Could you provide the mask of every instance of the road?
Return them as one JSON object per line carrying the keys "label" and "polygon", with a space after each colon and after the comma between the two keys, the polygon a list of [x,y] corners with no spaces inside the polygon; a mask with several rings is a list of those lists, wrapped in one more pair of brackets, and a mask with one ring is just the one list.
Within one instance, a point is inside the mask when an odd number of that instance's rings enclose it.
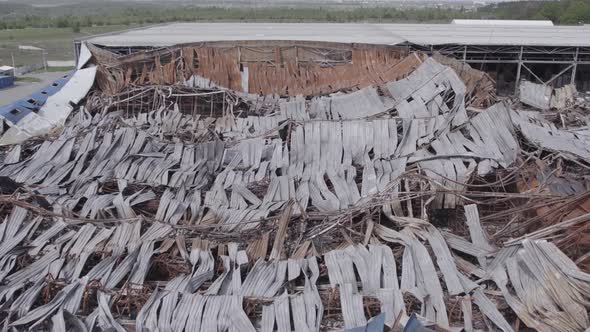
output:
{"label": "road", "polygon": [[21,99],[28,96],[34,92],[52,83],[54,80],[60,78],[68,72],[44,72],[42,73],[31,74],[26,74],[25,77],[29,77],[36,78],[40,80],[39,82],[16,81],[14,87],[0,90],[0,106],[8,104],[16,100]]}

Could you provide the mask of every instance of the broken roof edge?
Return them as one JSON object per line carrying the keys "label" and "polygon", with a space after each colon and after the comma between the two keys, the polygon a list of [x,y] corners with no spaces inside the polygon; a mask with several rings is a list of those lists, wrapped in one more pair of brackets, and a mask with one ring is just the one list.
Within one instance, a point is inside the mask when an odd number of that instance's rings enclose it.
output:
{"label": "broken roof edge", "polygon": [[120,34],[134,31],[139,30],[156,27],[170,25],[168,24],[181,23],[179,22],[170,22],[166,23],[163,23],[148,25],[141,26],[133,28],[113,31],[109,32],[102,33],[90,35],[74,38],[73,41],[75,43],[81,43],[87,41],[88,41],[93,38],[111,36],[119,35]]}
{"label": "broken roof edge", "polygon": [[[356,22],[344,23],[319,22],[307,23],[249,22],[230,21],[226,22],[187,22],[175,21],[104,33],[74,39],[74,44],[79,44],[85,41],[101,47],[146,47],[171,47],[179,45],[209,42],[250,42],[254,41],[277,42],[323,42],[330,43],[392,46],[402,44],[409,41],[399,35],[380,28],[376,24]],[[358,26],[370,27],[366,34],[351,33],[348,34],[340,29],[336,29],[331,36],[323,36],[316,30],[305,36],[288,36],[277,38],[260,33],[255,33],[247,37],[237,38],[207,38],[212,34],[210,30],[205,34],[191,34],[191,38],[203,38],[180,41],[174,41],[170,38],[157,39],[157,32],[152,33],[152,38],[139,42],[130,42],[123,37],[120,42],[114,41],[117,36],[122,37],[126,34],[154,29],[171,27],[175,25],[185,25],[187,24],[213,25],[236,24],[243,24],[247,26],[264,25],[280,26],[295,25],[301,26],[316,25],[335,27]],[[367,43],[368,38],[376,41]],[[272,27],[265,31],[274,31]]]}
{"label": "broken roof edge", "polygon": [[137,28],[90,37],[83,39],[107,47],[160,47],[189,42],[244,40],[305,40],[388,45],[398,45],[406,42],[423,46],[456,45],[522,46],[538,47],[544,46],[559,47],[590,47],[589,28],[584,26],[535,26],[521,25],[515,31],[514,26],[490,25],[436,24],[416,24],[338,23],[320,22],[316,23],[228,22],[173,22],[164,24]]}
{"label": "broken roof edge", "polygon": [[225,40],[221,39],[219,40],[209,40],[185,42],[165,44],[154,44],[150,45],[146,44],[126,45],[110,45],[98,43],[90,40],[79,41],[82,43],[90,44],[96,47],[107,50],[122,47],[127,47],[132,49],[147,50],[157,50],[177,47],[204,46],[241,46],[245,47],[262,46],[259,44],[264,44],[264,46],[291,46],[322,47],[336,48],[343,47],[404,47],[412,45],[423,47],[427,47],[428,45],[413,44],[405,40],[401,40],[397,43],[372,43],[353,41],[349,42],[324,40],[304,39],[239,39]]}
{"label": "broken roof edge", "polygon": [[[168,44],[163,46],[147,45],[139,45],[131,46],[132,51],[135,47],[139,51],[143,51],[147,50],[152,51],[180,47],[203,46],[229,47],[232,46],[251,47],[260,46],[270,46],[285,47],[289,46],[316,47],[324,47],[337,49],[354,47],[359,48],[368,48],[377,47],[386,48],[391,47],[404,48],[410,45],[422,46],[426,47],[426,45],[413,44],[407,41],[403,41],[399,43],[395,44],[356,42],[324,41],[325,40],[301,39],[241,39],[221,40],[209,40],[189,42],[184,42],[173,44]],[[106,45],[89,41],[81,41],[82,44],[90,45],[107,50],[119,47],[115,46]]]}

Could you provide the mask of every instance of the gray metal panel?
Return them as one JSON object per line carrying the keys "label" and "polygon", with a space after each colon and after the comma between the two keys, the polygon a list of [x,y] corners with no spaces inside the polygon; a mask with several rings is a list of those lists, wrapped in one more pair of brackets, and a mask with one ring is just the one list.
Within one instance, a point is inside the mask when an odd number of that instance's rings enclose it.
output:
{"label": "gray metal panel", "polygon": [[460,45],[501,45],[524,46],[577,46],[581,47],[590,46],[590,27],[582,26],[482,26],[443,24],[391,24],[389,25],[379,25],[382,29],[398,35],[414,44],[427,45],[455,44]]}
{"label": "gray metal panel", "polygon": [[331,42],[379,44],[392,45],[408,42],[423,45],[441,45],[446,44],[469,45],[504,45],[527,46],[576,46],[583,47],[590,46],[590,26],[512,26],[437,24],[388,24],[330,23],[179,23],[174,23],[133,30],[90,38],[90,42],[101,45],[115,47],[156,46],[168,46],[183,43],[190,43],[207,41],[264,40],[320,41]]}
{"label": "gray metal panel", "polygon": [[169,46],[177,44],[210,41],[229,41],[240,40],[244,41],[259,40],[278,40],[311,41],[350,43],[388,44],[398,44],[405,41],[388,31],[384,31],[371,24],[347,24],[311,23],[300,24],[296,23],[173,23],[168,25],[163,25],[142,29],[127,31],[111,35],[105,35],[88,39],[92,43],[107,46],[117,47],[150,46]]}

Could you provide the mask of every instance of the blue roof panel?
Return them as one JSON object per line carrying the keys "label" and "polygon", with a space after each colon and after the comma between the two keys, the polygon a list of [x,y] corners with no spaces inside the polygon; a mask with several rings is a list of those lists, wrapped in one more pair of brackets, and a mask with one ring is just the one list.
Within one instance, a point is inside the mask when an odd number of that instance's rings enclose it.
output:
{"label": "blue roof panel", "polygon": [[38,112],[41,107],[46,103],[48,97],[53,95],[59,91],[69,80],[74,72],[72,71],[43,88],[33,93],[27,97],[19,100],[17,100],[10,104],[4,106],[0,106],[0,115],[13,124],[16,124],[29,113],[34,112]]}

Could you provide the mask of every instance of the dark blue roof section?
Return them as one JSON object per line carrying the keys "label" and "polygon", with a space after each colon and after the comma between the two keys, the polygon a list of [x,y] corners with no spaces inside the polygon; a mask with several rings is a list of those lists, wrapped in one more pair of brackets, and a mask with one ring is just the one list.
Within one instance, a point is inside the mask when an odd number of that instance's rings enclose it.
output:
{"label": "dark blue roof section", "polygon": [[38,112],[42,106],[46,103],[48,97],[59,91],[70,79],[75,71],[71,71],[62,77],[56,80],[47,86],[35,92],[28,97],[16,101],[10,104],[4,106],[0,106],[0,116],[4,117],[6,120],[14,125],[18,123],[23,117],[32,112]]}
{"label": "dark blue roof section", "polygon": [[11,76],[4,75],[0,74],[0,89],[8,88],[14,85],[14,78]]}

